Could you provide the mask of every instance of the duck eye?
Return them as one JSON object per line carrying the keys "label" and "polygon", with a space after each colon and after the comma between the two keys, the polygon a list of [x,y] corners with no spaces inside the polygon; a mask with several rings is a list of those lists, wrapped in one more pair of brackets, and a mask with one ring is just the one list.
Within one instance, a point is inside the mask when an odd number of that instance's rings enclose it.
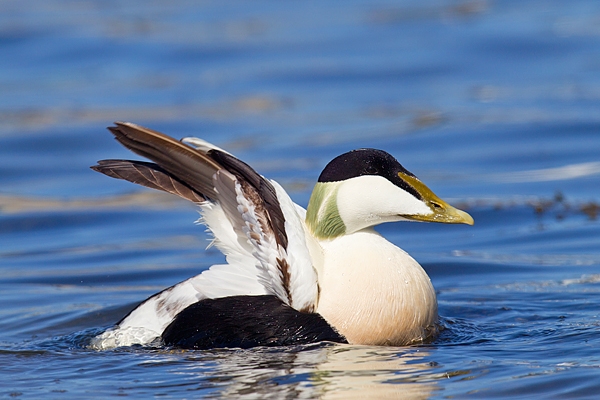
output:
{"label": "duck eye", "polygon": [[366,168],[366,173],[370,175],[374,175],[377,174],[377,168],[374,166],[370,164],[368,164]]}
{"label": "duck eye", "polygon": [[440,204],[436,202],[431,202],[432,206],[436,209],[439,210],[443,209],[443,206]]}

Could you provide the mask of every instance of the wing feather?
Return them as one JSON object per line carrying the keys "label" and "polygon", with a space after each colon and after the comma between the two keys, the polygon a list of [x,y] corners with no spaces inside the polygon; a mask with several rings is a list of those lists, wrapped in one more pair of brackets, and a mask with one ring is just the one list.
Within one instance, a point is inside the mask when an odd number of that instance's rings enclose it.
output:
{"label": "wing feather", "polygon": [[224,167],[241,181],[247,182],[254,190],[252,194],[256,193],[257,199],[257,205],[259,202],[264,209],[270,231],[272,230],[278,243],[285,248],[287,248],[287,235],[285,229],[285,219],[279,203],[275,189],[271,183],[259,174],[247,164],[228,153],[214,149],[209,152],[210,156]]}
{"label": "wing feather", "polygon": [[317,277],[307,245],[303,220],[298,207],[276,182],[267,180],[242,161],[201,139],[186,138],[183,143],[163,134],[131,123],[117,122],[116,126],[109,128],[119,142],[134,152],[150,159],[155,163],[123,160],[104,160],[91,168],[114,178],[123,179],[148,187],[169,192],[199,204],[202,216],[199,222],[204,223],[214,235],[213,244],[225,254],[227,264],[213,266],[202,273],[152,296],[135,309],[116,326],[96,338],[93,345],[100,348],[137,343],[147,343],[159,336],[181,310],[202,299],[241,295],[273,294],[283,302],[301,311],[314,311],[318,297]]}
{"label": "wing feather", "polygon": [[94,170],[114,178],[126,180],[134,183],[154,189],[161,190],[179,196],[195,203],[199,203],[207,200],[204,196],[193,189],[188,185],[171,175],[156,164],[138,161],[122,160],[100,160],[97,165],[90,167]]}
{"label": "wing feather", "polygon": [[116,122],[114,127],[108,128],[119,142],[135,153],[153,161],[170,174],[188,185],[207,198],[213,198],[212,175],[223,167],[207,155],[185,144],[159,132],[130,123],[122,122]]}
{"label": "wing feather", "polygon": [[286,261],[290,264],[289,288],[292,301],[290,305],[297,310],[308,312],[313,312],[316,308],[319,294],[318,275],[314,265],[313,256],[309,250],[307,233],[305,229],[304,218],[305,210],[301,207],[294,203],[287,193],[277,182],[272,180],[271,182],[276,190],[277,196],[281,205],[281,209],[285,217],[285,228],[288,239],[288,246],[286,250]]}

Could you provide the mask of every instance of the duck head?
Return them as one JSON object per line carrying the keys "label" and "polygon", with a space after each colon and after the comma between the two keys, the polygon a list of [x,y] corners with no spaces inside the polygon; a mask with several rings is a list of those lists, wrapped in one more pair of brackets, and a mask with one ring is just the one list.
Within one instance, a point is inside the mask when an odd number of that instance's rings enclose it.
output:
{"label": "duck head", "polygon": [[330,239],[355,232],[381,223],[407,220],[414,221],[473,225],[473,218],[467,213],[451,206],[437,196],[413,174],[404,168],[395,158],[385,151],[373,149],[359,149],[341,155],[332,160],[323,170],[313,190],[307,210],[306,222],[313,235],[320,239]]}

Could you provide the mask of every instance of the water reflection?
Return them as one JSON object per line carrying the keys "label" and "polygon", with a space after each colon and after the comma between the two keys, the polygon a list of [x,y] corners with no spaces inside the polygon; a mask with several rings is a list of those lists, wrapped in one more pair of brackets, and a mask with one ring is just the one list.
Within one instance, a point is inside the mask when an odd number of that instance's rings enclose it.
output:
{"label": "water reflection", "polygon": [[204,390],[208,381],[213,388],[223,386],[223,391],[219,394],[224,397],[265,398],[334,399],[367,398],[384,399],[388,398],[421,399],[428,398],[436,389],[437,373],[433,372],[434,366],[423,359],[429,354],[421,348],[387,348],[381,347],[319,344],[300,348],[270,349],[264,348],[245,350],[216,350],[212,352],[191,352],[186,361],[191,361],[184,370],[181,365],[176,366],[178,373],[187,373],[196,387],[199,382]]}

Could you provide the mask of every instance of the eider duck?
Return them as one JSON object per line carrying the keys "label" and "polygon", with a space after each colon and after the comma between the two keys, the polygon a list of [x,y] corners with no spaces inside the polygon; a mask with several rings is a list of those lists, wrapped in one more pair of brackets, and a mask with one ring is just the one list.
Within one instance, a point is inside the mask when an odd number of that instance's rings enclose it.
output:
{"label": "eider duck", "polygon": [[198,138],[185,138],[179,141],[161,133],[132,123],[118,122],[109,130],[123,146],[153,162],[122,160],[103,160],[91,168],[109,176],[174,194],[197,204],[201,212],[200,220],[214,235],[212,243],[225,255],[226,264],[214,265],[200,274],[166,289],[148,298],[113,327],[92,339],[92,347],[102,349],[139,344],[155,344],[194,349],[288,345],[327,341],[369,345],[404,345],[421,342],[437,330],[437,302],[435,292],[427,274],[412,257],[377,233],[373,227],[386,221],[420,221],[474,224],[470,215],[447,204],[387,152],[374,149],[354,150],[334,158],[320,174],[306,210],[295,203],[277,182],[264,178],[248,165],[226,151]]}

